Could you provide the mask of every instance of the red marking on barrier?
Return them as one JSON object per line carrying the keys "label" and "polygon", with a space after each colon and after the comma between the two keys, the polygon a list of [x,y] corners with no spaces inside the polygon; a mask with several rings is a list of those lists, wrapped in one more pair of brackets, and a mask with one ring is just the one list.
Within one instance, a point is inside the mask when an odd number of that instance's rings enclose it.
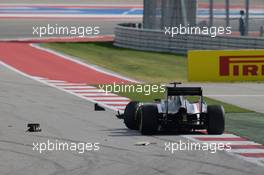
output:
{"label": "red marking on barrier", "polygon": [[9,65],[27,74],[32,76],[45,77],[49,79],[66,81],[73,83],[98,84],[110,84],[114,82],[117,83],[131,83],[131,82],[115,76],[96,70],[66,59],[48,52],[31,47],[29,44],[22,43],[18,43],[2,42],[0,45],[0,60]]}
{"label": "red marking on barrier", "polygon": [[237,153],[240,155],[245,157],[254,158],[264,158],[264,153]]}
{"label": "red marking on barrier", "polygon": [[226,137],[228,138],[224,138],[212,137],[195,137],[195,139],[202,141],[248,141],[246,139],[238,137],[230,138]]}

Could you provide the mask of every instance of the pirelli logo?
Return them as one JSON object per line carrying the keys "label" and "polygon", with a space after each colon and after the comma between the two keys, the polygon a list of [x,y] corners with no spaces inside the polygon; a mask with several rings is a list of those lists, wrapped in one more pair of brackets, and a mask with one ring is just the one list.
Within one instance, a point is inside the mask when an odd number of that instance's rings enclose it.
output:
{"label": "pirelli logo", "polygon": [[243,81],[241,82],[250,81],[264,81],[264,50],[258,49],[260,50],[193,50],[188,52],[188,81],[196,81],[203,82],[201,81],[220,82],[236,82]]}
{"label": "pirelli logo", "polygon": [[264,76],[264,55],[249,55],[247,56],[220,56],[220,76]]}

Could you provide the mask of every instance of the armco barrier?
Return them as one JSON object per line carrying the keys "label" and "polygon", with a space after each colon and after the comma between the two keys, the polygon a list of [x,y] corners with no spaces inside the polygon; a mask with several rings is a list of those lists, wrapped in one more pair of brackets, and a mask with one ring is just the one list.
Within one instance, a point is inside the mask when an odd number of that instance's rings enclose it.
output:
{"label": "armco barrier", "polygon": [[222,82],[235,81],[264,81],[264,50],[216,50],[212,51],[208,50],[192,50],[194,51],[189,51],[188,56],[188,81],[218,81]]}
{"label": "armco barrier", "polygon": [[173,38],[168,35],[165,35],[165,31],[144,29],[135,27],[139,25],[131,24],[119,24],[115,29],[115,45],[119,47],[130,48],[140,50],[152,51],[163,52],[169,52],[181,54],[187,54],[188,50],[225,50],[248,49],[264,49],[264,38],[243,37],[227,36],[218,36],[214,38],[209,36],[201,35],[178,35],[173,37]]}

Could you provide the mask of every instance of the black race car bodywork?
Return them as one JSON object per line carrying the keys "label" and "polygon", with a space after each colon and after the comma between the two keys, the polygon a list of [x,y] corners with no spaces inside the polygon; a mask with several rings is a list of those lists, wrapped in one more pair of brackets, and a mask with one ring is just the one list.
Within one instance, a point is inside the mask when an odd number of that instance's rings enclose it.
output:
{"label": "black race car bodywork", "polygon": [[150,103],[143,103],[135,101],[131,101],[126,107],[123,115],[122,116],[125,124],[129,129],[138,130],[145,135],[155,134],[157,131],[165,129],[185,129],[189,130],[202,129],[207,129],[208,134],[222,134],[225,128],[224,111],[223,107],[218,105],[208,106],[204,101],[201,87],[177,87],[176,83],[172,86],[168,86],[166,92],[166,98],[163,100],[156,100],[156,102]]}

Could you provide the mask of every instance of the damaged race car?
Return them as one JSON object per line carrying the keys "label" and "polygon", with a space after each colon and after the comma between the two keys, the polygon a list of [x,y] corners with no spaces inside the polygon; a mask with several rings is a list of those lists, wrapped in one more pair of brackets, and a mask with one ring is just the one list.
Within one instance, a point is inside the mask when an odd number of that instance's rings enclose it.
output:
{"label": "damaged race car", "polygon": [[168,129],[187,130],[193,131],[197,129],[206,129],[208,134],[221,134],[224,132],[225,124],[225,113],[223,107],[219,105],[207,105],[205,101],[204,101],[202,89],[201,87],[178,87],[177,85],[182,83],[173,83],[166,87],[166,97],[163,101],[159,99],[152,103],[144,103],[135,101],[131,101],[125,108],[124,114],[118,116],[119,118],[123,118],[126,126],[130,129],[134,130],[138,130],[144,135],[151,135],[156,133],[159,131]]}

